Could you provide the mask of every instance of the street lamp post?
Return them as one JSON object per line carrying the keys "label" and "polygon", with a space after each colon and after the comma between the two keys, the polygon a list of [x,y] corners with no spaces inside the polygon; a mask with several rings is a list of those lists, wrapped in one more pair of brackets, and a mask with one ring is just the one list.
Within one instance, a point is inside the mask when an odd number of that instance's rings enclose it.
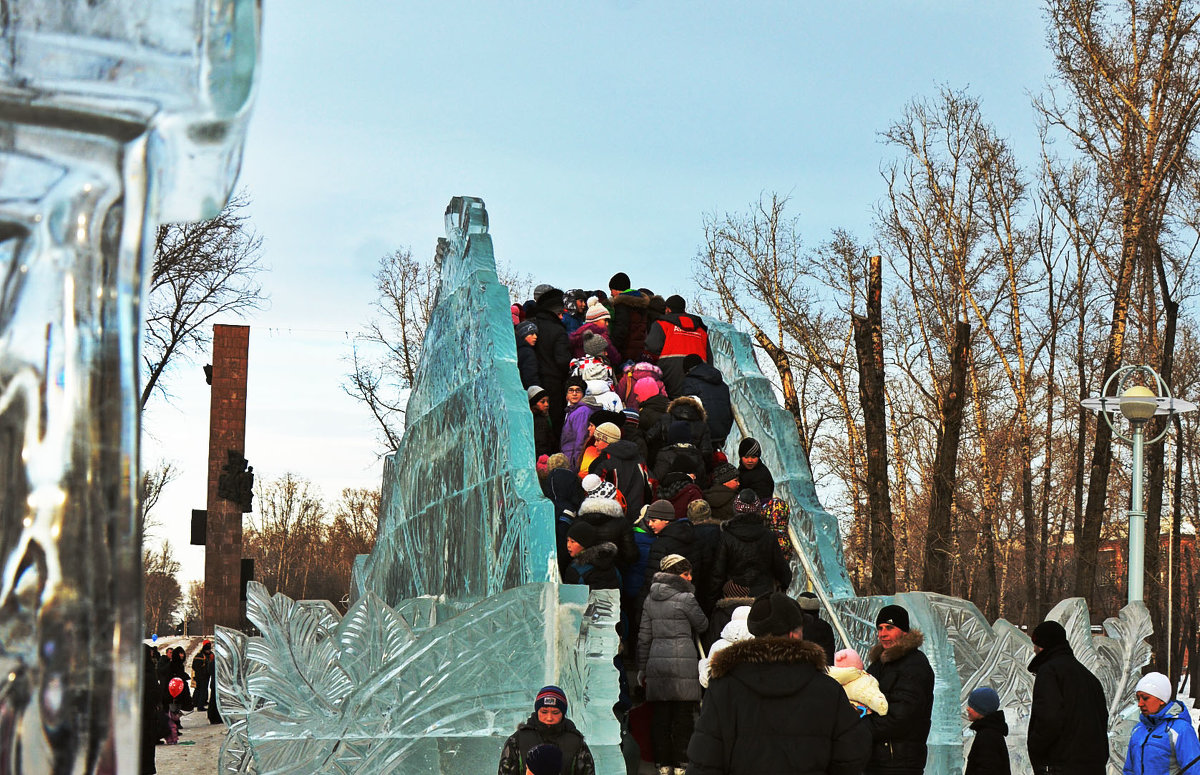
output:
{"label": "street lamp post", "polygon": [[[1143,488],[1144,449],[1146,443],[1155,443],[1162,439],[1170,428],[1170,423],[1166,423],[1162,431],[1149,441],[1145,440],[1145,424],[1155,415],[1172,415],[1196,410],[1196,405],[1173,397],[1160,375],[1148,366],[1128,366],[1117,370],[1106,382],[1100,397],[1087,399],[1081,402],[1083,407],[1100,413],[1118,438],[1131,443],[1133,455],[1131,485],[1131,505],[1127,512],[1129,525],[1128,588],[1128,602],[1143,601],[1144,571],[1144,538],[1146,514],[1144,509]],[[1122,434],[1112,422],[1111,415],[1119,411],[1131,425],[1131,435]],[[1126,387],[1130,380],[1138,376],[1154,385],[1154,390],[1140,384]],[[1115,382],[1115,390],[1109,393]]]}

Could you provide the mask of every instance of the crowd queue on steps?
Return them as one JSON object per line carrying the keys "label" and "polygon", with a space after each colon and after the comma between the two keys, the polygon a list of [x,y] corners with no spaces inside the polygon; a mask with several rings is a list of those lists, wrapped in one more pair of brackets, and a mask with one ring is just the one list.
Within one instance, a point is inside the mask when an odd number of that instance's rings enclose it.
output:
{"label": "crowd queue on steps", "polygon": [[[677,294],[663,298],[618,272],[603,291],[563,290],[540,284],[529,302],[512,306],[519,369],[532,415],[538,472],[545,496],[554,503],[561,580],[619,592],[621,649],[615,661],[622,691],[613,710],[622,724],[622,747],[630,774],[637,771],[640,754],[629,730],[633,714],[649,712],[651,757],[659,775],[776,774],[915,775],[924,771],[933,706],[934,672],[921,649],[923,636],[900,605],[885,605],[876,618],[876,641],[865,662],[853,649],[835,651],[833,631],[812,592],[789,598],[794,553],[787,531],[790,508],[774,494],[774,479],[757,439],[743,438],[730,458],[724,448],[734,422],[728,385],[713,364],[706,325]],[[1035,674],[1027,753],[1037,775],[1102,775],[1109,759],[1107,704],[1100,683],[1074,656],[1062,625],[1046,620],[1031,633],[1036,653],[1028,669]],[[594,775],[595,765],[583,736],[568,717],[569,699],[558,686],[545,686],[535,696],[533,713],[504,744],[498,775]],[[1129,742],[1125,775],[1200,774],[1200,746],[1186,706],[1174,699],[1167,677],[1149,672],[1136,686],[1141,719]],[[997,692],[986,685],[970,692],[964,711],[974,732],[964,775],[1009,774],[1008,729]]]}

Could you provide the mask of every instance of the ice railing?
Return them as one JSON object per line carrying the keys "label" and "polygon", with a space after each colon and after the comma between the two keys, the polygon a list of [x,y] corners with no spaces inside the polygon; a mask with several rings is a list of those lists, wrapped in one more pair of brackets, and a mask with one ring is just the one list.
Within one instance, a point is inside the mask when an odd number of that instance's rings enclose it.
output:
{"label": "ice railing", "polygon": [[[231,731],[220,761],[225,772],[267,772],[294,762],[289,772],[485,772],[495,767],[503,740],[529,712],[532,693],[545,682],[562,684],[572,704],[571,716],[586,735],[601,774],[624,772],[611,706],[617,699],[615,601],[610,595],[557,584],[552,508],[537,484],[526,394],[519,383],[507,292],[497,281],[486,212],[478,199],[460,197],[446,209],[447,238],[439,241],[440,289],[408,411],[405,438],[385,463],[383,510],[376,549],[356,565],[353,608],[342,618],[328,603],[296,603],[253,584],[248,591],[248,616],[262,633],[258,638],[220,629],[217,640],[219,703]],[[874,638],[873,616],[887,602],[898,602],[910,610],[937,678],[927,773],[962,772],[965,698],[971,689],[987,683],[1000,693],[1010,725],[1009,749],[1017,772],[1029,772],[1024,743],[1033,677],[1026,669],[1033,647],[1025,633],[1002,619],[991,626],[970,602],[926,593],[856,598],[847,575],[835,519],[821,507],[793,420],[781,407],[754,360],[750,339],[727,324],[711,323],[714,359],[729,383],[740,435],[758,438],[776,474],[777,492],[793,505],[791,529],[804,560],[796,584],[818,588],[847,644],[866,654]],[[1123,757],[1134,684],[1148,656],[1149,615],[1139,603],[1104,624],[1109,636],[1092,638],[1082,600],[1060,602],[1048,617],[1063,622],[1077,654],[1101,679],[1109,699],[1114,763]]]}

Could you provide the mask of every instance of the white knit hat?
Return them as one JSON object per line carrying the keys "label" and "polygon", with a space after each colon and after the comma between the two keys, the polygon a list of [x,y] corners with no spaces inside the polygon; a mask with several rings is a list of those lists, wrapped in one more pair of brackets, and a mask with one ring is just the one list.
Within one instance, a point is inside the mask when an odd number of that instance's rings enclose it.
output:
{"label": "white knit hat", "polygon": [[1141,692],[1156,697],[1164,702],[1170,702],[1172,693],[1170,679],[1162,673],[1152,672],[1144,675],[1136,685],[1135,692]]}

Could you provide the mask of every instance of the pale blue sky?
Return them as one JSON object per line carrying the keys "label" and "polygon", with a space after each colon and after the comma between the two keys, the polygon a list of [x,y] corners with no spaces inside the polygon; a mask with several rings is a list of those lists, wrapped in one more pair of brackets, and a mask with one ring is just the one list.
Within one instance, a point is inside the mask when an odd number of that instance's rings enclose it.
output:
{"label": "pale blue sky", "polygon": [[[888,152],[877,137],[915,96],[933,96],[941,83],[978,95],[987,119],[1012,141],[1026,164],[1035,163],[1037,146],[1029,94],[1042,90],[1050,70],[1040,5],[1032,2],[746,2],[442,3],[266,1],[260,84],[240,183],[253,197],[252,222],[264,237],[271,308],[246,321],[252,326],[247,457],[268,478],[289,469],[314,480],[330,498],[342,487],[377,484],[380,470],[369,417],[340,392],[351,333],[368,317],[377,260],[386,252],[407,245],[421,258],[432,255],[446,203],[454,195],[480,195],[488,206],[497,259],[557,285],[602,287],[614,271],[627,270],[635,284],[687,292],[705,212],[743,210],[763,192],[789,192],[810,244],[820,243],[836,226],[868,238],[874,206],[886,193],[878,171]],[[168,489],[159,513],[191,579],[203,576],[203,551],[185,546],[189,509],[203,507],[208,391],[197,371],[185,370],[174,377],[175,402],[156,406],[147,419],[146,463],[164,456],[177,461],[186,475]]]}

